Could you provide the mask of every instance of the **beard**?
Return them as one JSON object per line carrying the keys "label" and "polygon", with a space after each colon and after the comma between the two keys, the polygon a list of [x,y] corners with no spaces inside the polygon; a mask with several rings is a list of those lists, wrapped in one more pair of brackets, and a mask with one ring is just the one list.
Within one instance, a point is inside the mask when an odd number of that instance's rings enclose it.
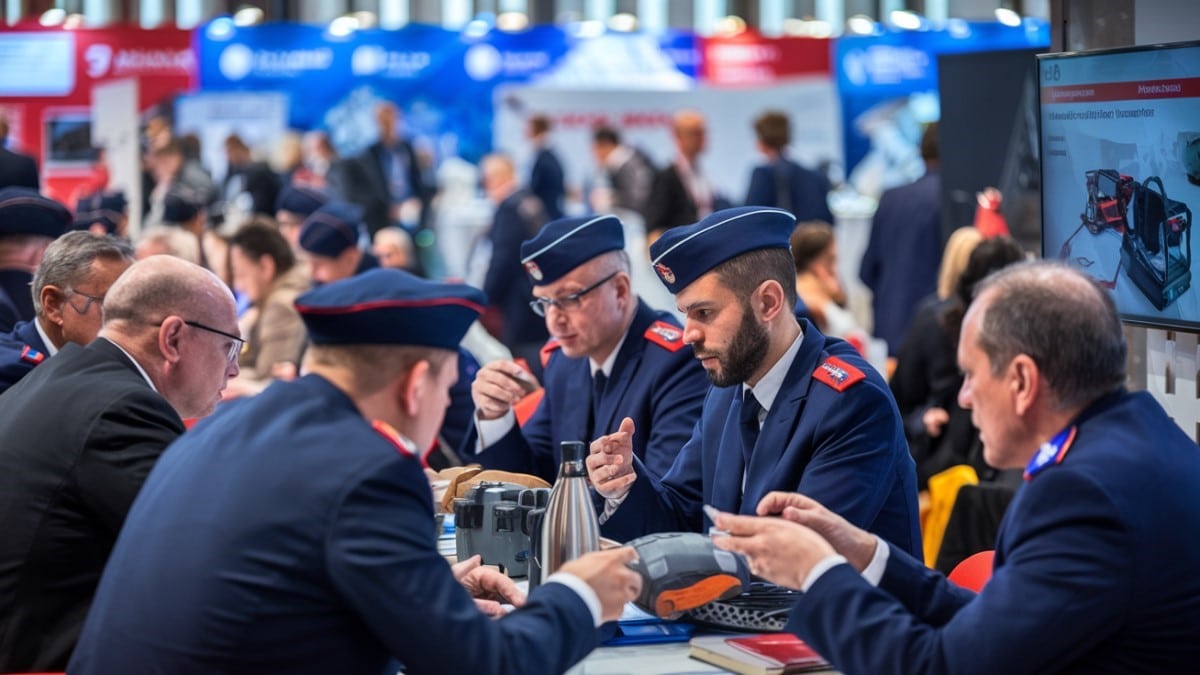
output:
{"label": "beard", "polygon": [[760,366],[769,349],[769,335],[766,327],[758,322],[749,306],[743,306],[743,317],[736,333],[725,353],[710,354],[717,357],[719,369],[705,370],[711,382],[716,387],[727,387],[746,382]]}

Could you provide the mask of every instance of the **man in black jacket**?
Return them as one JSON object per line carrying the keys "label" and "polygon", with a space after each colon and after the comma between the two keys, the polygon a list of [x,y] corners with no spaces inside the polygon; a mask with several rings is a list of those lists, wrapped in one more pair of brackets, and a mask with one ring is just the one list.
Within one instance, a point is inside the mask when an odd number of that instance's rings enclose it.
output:
{"label": "man in black jacket", "polygon": [[183,419],[211,414],[229,377],[238,374],[237,356],[241,348],[233,296],[213,273],[176,258],[155,255],[130,267],[107,292],[103,305],[104,323],[98,338],[85,347],[71,344],[0,397],[0,515],[5,534],[0,539],[0,672],[63,670],[79,635],[101,573],[127,512],[147,475],[167,445],[184,431]]}

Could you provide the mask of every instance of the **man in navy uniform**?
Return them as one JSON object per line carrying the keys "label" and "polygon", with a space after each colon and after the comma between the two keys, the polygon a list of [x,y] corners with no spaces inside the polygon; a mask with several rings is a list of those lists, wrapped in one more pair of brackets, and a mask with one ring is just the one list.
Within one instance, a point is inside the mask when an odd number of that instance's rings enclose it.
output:
{"label": "man in navy uniform", "polygon": [[797,491],[824,500],[834,511],[914,554],[921,549],[914,468],[898,412],[884,379],[847,343],[823,336],[809,321],[797,319],[794,263],[788,248],[795,217],[783,210],[758,207],[741,207],[720,211],[694,225],[671,229],[650,247],[653,267],[686,315],[683,339],[692,346],[714,385],[706,397],[699,422],[670,469],[660,480],[632,455],[630,440],[636,429],[634,420],[624,419],[618,432],[594,441],[588,461],[590,479],[603,500],[602,533],[620,540],[650,532],[701,529],[704,503],[727,511],[751,513],[761,498],[772,490]]}
{"label": "man in navy uniform", "polygon": [[48,245],[56,238],[65,232],[71,220],[70,212],[59,202],[42,196],[32,189],[20,187],[0,188],[0,332],[11,331],[19,321],[31,321],[35,315],[30,288],[33,274],[41,260]]}
{"label": "man in navy uniform", "polygon": [[306,259],[307,255],[299,245],[299,236],[304,221],[314,212],[330,201],[329,194],[313,188],[300,186],[284,186],[280,192],[275,205],[275,219],[280,231],[296,253],[300,254]]}
{"label": "man in navy uniform", "polygon": [[308,255],[311,275],[314,282],[321,284],[347,278],[379,266],[377,260],[367,249],[369,243],[366,226],[362,221],[362,208],[349,202],[331,201],[321,206],[305,219],[299,235],[299,245]]}
{"label": "man in navy uniform", "polygon": [[755,572],[777,583],[803,590],[786,626],[847,673],[999,673],[1194,672],[1200,660],[1200,502],[1200,452],[1149,393],[1124,391],[1126,351],[1121,324],[1110,295],[1081,273],[1060,264],[1041,262],[1006,268],[983,282],[963,321],[957,357],[965,378],[958,399],[979,427],[987,463],[998,468],[1025,468],[1025,482],[1011,502],[997,537],[993,573],[979,594],[955,586],[920,560],[835,516],[815,501],[797,494],[770,494],[757,506],[760,514],[782,514],[783,518],[717,515],[716,525],[733,533],[717,546],[747,553]]}
{"label": "man in navy uniform", "polygon": [[[428,282],[395,269],[380,269],[312,290],[296,300],[312,341],[306,360],[308,374],[293,382],[277,382],[256,397],[236,402],[187,434],[164,457],[139,496],[111,558],[70,669],[71,673],[189,672],[383,673],[390,657],[401,660],[408,673],[550,673],[563,671],[595,647],[600,620],[613,620],[640,589],[640,577],[624,565],[636,556],[627,548],[593,553],[568,563],[529,596],[523,607],[496,621],[481,613],[436,548],[432,494],[416,453],[431,444],[447,404],[460,339],[482,309],[483,293],[464,285]],[[510,599],[516,588],[493,569],[477,568],[462,581],[475,592],[508,588]]]}
{"label": "man in navy uniform", "polygon": [[36,316],[32,321],[18,323],[11,332],[0,334],[0,394],[5,391],[68,342],[85,345],[94,340],[101,328],[101,305],[109,288],[134,260],[133,250],[128,243],[111,235],[97,236],[85,230],[67,233],[49,245],[33,279],[33,298]]}
{"label": "man in navy uniform", "polygon": [[671,315],[651,309],[633,292],[621,221],[611,214],[555,220],[521,246],[521,262],[534,287],[532,309],[544,317],[552,339],[543,350],[545,364],[545,394],[533,415],[522,428],[517,428],[511,406],[526,393],[518,381],[529,376],[518,364],[505,360],[489,363],[479,371],[472,386],[478,433],[468,435],[466,453],[481,448],[476,460],[487,467],[536,474],[553,482],[558,468],[560,442],[576,440],[588,441],[615,430],[623,417],[632,417],[638,426],[632,440],[634,452],[654,476],[661,476],[670,467],[698,418],[708,381],[684,342],[682,329]]}

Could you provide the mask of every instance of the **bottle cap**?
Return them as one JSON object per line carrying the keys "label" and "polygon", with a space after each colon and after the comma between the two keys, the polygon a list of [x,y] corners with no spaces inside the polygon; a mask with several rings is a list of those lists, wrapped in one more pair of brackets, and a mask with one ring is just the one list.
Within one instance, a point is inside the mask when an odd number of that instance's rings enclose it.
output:
{"label": "bottle cap", "polygon": [[565,441],[561,443],[561,460],[564,462],[584,461],[588,454],[588,449],[586,444],[580,441]]}

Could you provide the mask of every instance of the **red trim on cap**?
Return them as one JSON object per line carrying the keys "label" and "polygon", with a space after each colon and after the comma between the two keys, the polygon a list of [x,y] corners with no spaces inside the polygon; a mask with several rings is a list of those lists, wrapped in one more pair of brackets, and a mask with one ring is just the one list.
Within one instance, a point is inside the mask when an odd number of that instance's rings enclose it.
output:
{"label": "red trim on cap", "polygon": [[644,333],[645,339],[671,352],[676,352],[685,346],[683,339],[683,329],[665,321],[660,320],[650,325]]}
{"label": "red trim on cap", "polygon": [[454,305],[465,307],[479,313],[484,311],[484,307],[467,299],[455,298],[440,298],[427,300],[388,300],[372,301],[337,307],[324,307],[296,304],[297,311],[308,314],[319,315],[328,315],[349,314],[358,312],[392,308],[408,308],[431,307]]}
{"label": "red trim on cap", "polygon": [[830,356],[821,363],[813,373],[813,378],[842,393],[851,386],[865,379],[866,375],[862,371],[837,357]]}

